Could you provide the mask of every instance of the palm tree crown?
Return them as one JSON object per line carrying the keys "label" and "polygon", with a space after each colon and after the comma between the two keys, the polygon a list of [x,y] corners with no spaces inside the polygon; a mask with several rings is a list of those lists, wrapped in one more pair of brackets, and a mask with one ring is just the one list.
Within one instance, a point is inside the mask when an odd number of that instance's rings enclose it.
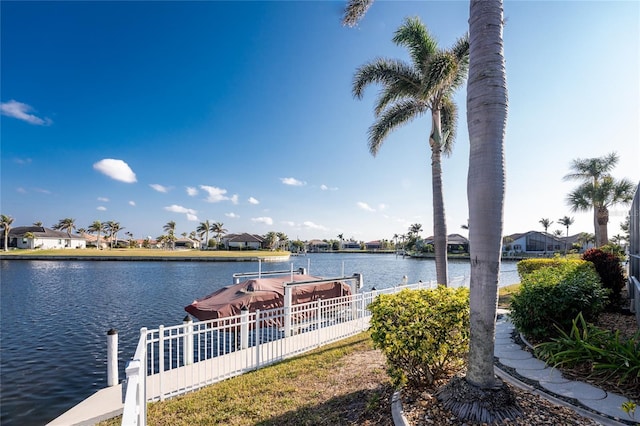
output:
{"label": "palm tree crown", "polygon": [[14,220],[13,218],[7,215],[2,214],[1,216],[0,214],[0,226],[3,230],[4,238],[4,251],[8,251],[8,237],[11,226]]}
{"label": "palm tree crown", "polygon": [[468,64],[469,43],[466,35],[461,38],[448,50],[439,49],[436,41],[418,18],[407,18],[395,33],[393,40],[395,44],[408,48],[411,59],[411,64],[401,60],[379,58],[360,67],[355,73],[352,90],[354,97],[361,99],[365,88],[374,83],[382,84],[382,88],[374,108],[376,120],[369,129],[368,143],[370,152],[375,156],[387,136],[391,131],[421,115],[431,111],[432,126],[429,141],[431,152],[434,223],[434,244],[436,251],[436,267],[438,283],[447,285],[446,228],[442,183],[441,154],[450,154],[456,134],[457,107],[452,98],[453,92],[463,84],[467,76]]}
{"label": "palm tree crown", "polygon": [[53,229],[64,231],[66,231],[69,237],[70,237],[73,230],[76,229],[75,223],[75,219],[70,218],[64,218],[66,219],[61,219],[58,223],[53,226]]}

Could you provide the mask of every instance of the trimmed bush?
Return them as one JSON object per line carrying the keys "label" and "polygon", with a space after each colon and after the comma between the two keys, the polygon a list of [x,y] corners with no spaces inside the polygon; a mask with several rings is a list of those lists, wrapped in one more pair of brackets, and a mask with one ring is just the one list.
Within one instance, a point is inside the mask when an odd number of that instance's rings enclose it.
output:
{"label": "trimmed bush", "polygon": [[394,386],[399,387],[407,383],[419,388],[428,385],[452,372],[457,372],[464,366],[469,344],[469,290],[465,288],[452,289],[440,286],[433,290],[405,290],[392,295],[380,295],[367,308],[372,312],[371,323],[371,332],[374,346],[382,350],[387,360],[387,370]]}
{"label": "trimmed bush", "polygon": [[556,267],[568,264],[580,263],[582,260],[574,258],[566,259],[568,258],[553,257],[555,258],[539,258],[523,259],[517,263],[517,270],[521,281],[526,275],[543,268]]}
{"label": "trimmed bush", "polygon": [[562,330],[568,330],[571,326],[573,320],[580,312],[588,322],[594,320],[603,309],[607,301],[608,290],[604,289],[601,285],[599,277],[593,265],[588,262],[568,262],[563,265],[539,269],[524,276],[519,292],[514,295],[511,300],[511,317],[516,328],[530,338],[538,340],[555,336],[559,333],[555,326]]}
{"label": "trimmed bush", "polygon": [[600,249],[593,248],[588,250],[583,254],[582,258],[587,261],[592,262],[596,270],[600,277],[603,287],[611,290],[609,307],[617,306],[620,301],[621,291],[625,285],[625,281],[624,272],[619,257],[615,254],[606,252]]}

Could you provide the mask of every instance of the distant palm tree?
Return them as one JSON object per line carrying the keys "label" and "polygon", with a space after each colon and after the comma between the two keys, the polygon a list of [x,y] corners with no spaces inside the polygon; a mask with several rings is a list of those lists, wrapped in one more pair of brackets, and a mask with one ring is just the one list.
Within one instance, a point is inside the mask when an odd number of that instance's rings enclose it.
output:
{"label": "distant palm tree", "polygon": [[263,237],[267,243],[269,249],[274,250],[278,242],[278,238],[276,233],[272,231],[271,231],[266,234]]}
{"label": "distant palm tree", "polygon": [[553,231],[553,236],[560,238],[563,236],[563,230],[559,229],[557,229]]}
{"label": "distant palm tree", "polygon": [[542,218],[539,222],[543,227],[545,231],[545,241],[544,252],[546,256],[547,250],[547,239],[548,229],[552,223],[554,222],[549,220],[551,219],[546,218]]}
{"label": "distant palm tree", "polygon": [[626,204],[632,200],[634,186],[629,180],[623,179],[617,182],[610,174],[618,161],[618,156],[615,152],[599,158],[575,159],[571,165],[572,172],[565,176],[564,180],[579,180],[583,183],[568,195],[567,201],[572,211],[586,211],[593,209],[593,216],[596,246],[600,247],[608,242],[607,229],[609,218],[608,208],[612,205],[620,203]]}
{"label": "distant palm tree", "polygon": [[64,218],[66,219],[61,219],[58,223],[53,226],[53,229],[57,230],[66,231],[70,239],[73,230],[76,229],[75,223],[75,219],[69,218]]}
{"label": "distant palm tree", "polygon": [[343,247],[343,243],[344,237],[343,233],[339,233],[337,237],[338,237],[340,242],[339,249],[341,250]]}
{"label": "distant palm tree", "polygon": [[43,225],[44,224],[40,221],[37,221],[33,223],[33,226],[42,227]]}
{"label": "distant palm tree", "polygon": [[570,217],[565,215],[565,216],[559,219],[558,218],[558,223],[566,227],[566,235],[567,239],[565,239],[565,248],[564,252],[566,257],[567,251],[567,242],[569,234],[569,228],[574,222],[575,221],[573,217]]}
{"label": "distant palm tree", "polygon": [[196,231],[198,234],[200,239],[202,240],[203,235],[207,235],[206,236],[204,247],[208,246],[209,242],[209,232],[212,226],[208,219],[203,222],[200,222],[200,223],[196,229]]}
{"label": "distant palm tree", "polygon": [[383,86],[374,109],[376,120],[369,130],[369,150],[375,157],[389,132],[430,111],[432,124],[429,140],[431,151],[433,208],[434,220],[434,239],[437,282],[444,285],[448,284],[447,250],[447,238],[442,179],[441,156],[451,154],[456,133],[457,107],[453,100],[454,91],[463,85],[466,79],[468,67],[469,41],[466,35],[457,41],[450,50],[439,49],[436,42],[419,18],[407,18],[396,31],[393,40],[396,45],[403,46],[409,50],[411,63],[398,60],[379,58],[360,67],[356,72],[353,84],[353,93],[356,98],[362,99],[365,88],[370,84],[379,83]]}
{"label": "distant palm tree", "polygon": [[221,244],[220,243],[221,236],[227,233],[227,231],[224,227],[224,224],[220,222],[217,222],[211,225],[211,231],[215,233],[217,242],[217,245]]}
{"label": "distant palm tree", "polygon": [[105,224],[101,223],[99,220],[95,220],[88,228],[88,232],[91,233],[97,233],[96,245],[96,249],[100,249],[100,236],[102,231],[105,230]]}
{"label": "distant palm tree", "polygon": [[0,214],[0,227],[2,227],[4,235],[4,251],[8,251],[8,237],[11,226],[14,220],[13,218],[7,215],[2,214],[1,216]]}
{"label": "distant palm tree", "polygon": [[29,249],[33,249],[34,248],[35,234],[32,232],[26,232],[23,236],[28,242]]}
{"label": "distant palm tree", "polygon": [[105,232],[107,232],[109,236],[110,244],[110,248],[113,249],[113,244],[115,239],[117,246],[117,236],[118,232],[126,228],[122,227],[121,226],[119,222],[111,221],[107,221],[104,225]]}
{"label": "distant palm tree", "polygon": [[277,232],[276,234],[278,238],[278,248],[281,249],[287,249],[287,243],[289,240],[288,236],[285,233],[281,232]]}
{"label": "distant palm tree", "polygon": [[410,233],[416,236],[419,236],[419,234],[422,230],[422,224],[416,223],[414,224],[412,224],[409,229]]}
{"label": "distant palm tree", "polygon": [[168,223],[163,226],[163,230],[168,233],[168,238],[171,242],[173,251],[175,248],[175,238],[176,222],[174,221],[169,221]]}

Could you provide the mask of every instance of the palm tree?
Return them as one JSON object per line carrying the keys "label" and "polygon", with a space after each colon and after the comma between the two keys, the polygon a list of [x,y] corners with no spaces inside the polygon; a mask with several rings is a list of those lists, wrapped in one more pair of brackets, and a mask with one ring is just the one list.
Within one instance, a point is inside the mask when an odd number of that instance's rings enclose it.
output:
{"label": "palm tree", "polygon": [[53,225],[53,229],[57,230],[66,231],[70,239],[73,230],[76,229],[75,223],[75,219],[69,218],[64,218],[66,219],[61,219],[57,224]]}
{"label": "palm tree", "polygon": [[266,234],[263,237],[267,243],[268,246],[270,250],[274,250],[278,242],[278,237],[276,233],[272,231],[271,231]]}
{"label": "palm tree", "polygon": [[121,226],[119,222],[112,221],[108,221],[104,224],[104,229],[106,234],[107,232],[109,237],[110,243],[110,249],[113,249],[113,244],[115,238],[115,240],[117,245],[117,233],[125,228]]}
{"label": "palm tree", "polygon": [[208,246],[209,240],[209,232],[211,228],[211,224],[208,219],[205,221],[200,223],[196,229],[196,231],[198,234],[200,239],[202,240],[203,235],[206,235],[205,244],[204,246]]}
{"label": "palm tree", "polygon": [[442,181],[442,169],[441,156],[451,154],[456,133],[457,107],[452,99],[454,91],[464,83],[467,74],[469,45],[466,35],[458,40],[450,50],[440,50],[435,40],[418,18],[408,18],[395,33],[393,40],[396,45],[406,47],[409,51],[412,62],[379,58],[360,67],[354,76],[353,89],[354,97],[362,100],[364,89],[371,84],[380,83],[383,87],[375,107],[376,120],[369,130],[369,151],[375,156],[389,133],[409,121],[430,111],[432,124],[429,140],[431,151],[434,227],[434,243],[436,250],[436,270],[438,283],[446,285],[448,281],[447,262],[447,238]]}
{"label": "palm tree", "polygon": [[566,235],[567,239],[565,239],[565,248],[564,253],[566,257],[567,251],[567,242],[569,234],[569,228],[574,222],[575,221],[573,217],[570,217],[565,215],[565,216],[559,219],[558,218],[558,223],[566,227]]}
{"label": "palm tree", "polygon": [[592,182],[586,182],[582,184],[568,195],[567,199],[572,211],[587,211],[593,208],[595,212],[596,219],[595,224],[596,246],[599,247],[608,243],[608,235],[609,207],[616,204],[627,204],[631,202],[634,194],[635,186],[632,182],[626,179],[617,180],[606,174],[596,185]]}
{"label": "palm tree", "polygon": [[40,221],[37,221],[33,223],[33,226],[42,227],[43,225],[44,224]]}
{"label": "palm tree", "polygon": [[96,245],[96,249],[100,249],[100,235],[103,230],[105,230],[105,224],[102,224],[99,220],[95,220],[88,228],[88,232],[91,233],[97,233]]}
{"label": "palm tree", "polygon": [[419,236],[419,234],[422,230],[422,224],[417,223],[410,225],[409,231],[413,234],[417,236]]}
{"label": "palm tree", "polygon": [[174,221],[169,221],[168,223],[163,226],[163,230],[168,233],[168,239],[171,241],[172,245],[172,250],[176,249],[175,248],[175,236],[176,222]]}
{"label": "palm tree", "polygon": [[217,245],[219,245],[221,236],[228,232],[227,231],[224,227],[224,224],[220,222],[217,222],[211,225],[211,231],[215,233],[217,242]]}
{"label": "palm tree", "polygon": [[565,180],[579,180],[583,183],[568,195],[567,201],[572,211],[587,211],[593,209],[594,230],[597,248],[607,243],[607,227],[609,216],[608,208],[613,204],[622,203],[628,203],[632,198],[631,189],[634,185],[628,180],[615,181],[609,174],[618,162],[618,155],[614,152],[603,157],[582,159],[574,159],[571,165],[571,172],[564,177]]}
{"label": "palm tree", "polygon": [[542,218],[539,222],[543,227],[545,231],[545,241],[544,252],[545,256],[547,252],[547,233],[548,229],[553,222],[554,221],[551,221],[547,218]]}
{"label": "palm tree", "polygon": [[[508,105],[506,75],[502,35],[504,25],[502,0],[470,0],[469,25],[469,78],[467,86],[467,124],[470,142],[470,152],[467,188],[469,211],[469,235],[471,256],[470,283],[470,350],[467,363],[467,371],[464,380],[452,380],[438,397],[460,418],[466,420],[480,420],[481,415],[491,422],[505,415],[513,418],[519,414],[515,401],[507,387],[496,379],[494,371],[494,343],[503,222],[504,199],[506,182],[504,145]],[[344,24],[354,26],[366,11],[374,0],[349,0],[343,20]],[[499,394],[504,398],[492,413],[471,409],[473,405],[486,397]],[[454,397],[461,394],[468,395],[462,404]],[[480,391],[463,393],[468,386]]]}
{"label": "palm tree", "polygon": [[35,234],[32,232],[26,232],[23,236],[24,238],[28,240],[28,248],[30,249],[34,249]]}
{"label": "palm tree", "polygon": [[14,220],[13,218],[7,215],[2,214],[1,216],[0,214],[0,226],[3,230],[4,236],[4,251],[8,251],[8,237],[11,226]]}
{"label": "palm tree", "polygon": [[278,238],[278,249],[282,249],[280,250],[287,248],[287,243],[289,239],[287,235],[285,233],[281,232],[277,232],[276,234]]}
{"label": "palm tree", "polygon": [[343,241],[344,237],[342,232],[340,235],[339,233],[337,237],[339,238],[340,242],[339,249],[341,250],[343,246]]}

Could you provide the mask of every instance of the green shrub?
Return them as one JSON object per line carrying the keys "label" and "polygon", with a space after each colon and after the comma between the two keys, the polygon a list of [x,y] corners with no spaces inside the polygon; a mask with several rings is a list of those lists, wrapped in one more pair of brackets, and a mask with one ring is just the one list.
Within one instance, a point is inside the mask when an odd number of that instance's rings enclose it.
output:
{"label": "green shrub", "polygon": [[571,258],[571,259],[556,257],[552,258],[539,258],[523,259],[517,263],[517,268],[521,281],[527,275],[533,272],[543,268],[562,266],[562,265],[569,264],[579,263],[582,261],[579,259]]}
{"label": "green shrub", "polygon": [[610,302],[609,307],[617,305],[620,301],[621,291],[625,285],[625,281],[624,272],[619,257],[615,254],[606,252],[600,249],[593,248],[586,251],[582,257],[585,260],[593,263],[598,274],[599,274],[603,287],[611,290]]}
{"label": "green shrub", "polygon": [[381,349],[387,360],[387,370],[394,386],[399,387],[406,383],[419,387],[428,385],[452,372],[458,371],[464,366],[469,342],[469,290],[465,288],[452,289],[441,286],[433,290],[405,290],[392,295],[380,295],[367,308],[372,312],[371,323],[372,338],[375,347]]}
{"label": "green shrub", "polygon": [[574,367],[584,365],[588,367],[592,375],[603,375],[608,379],[615,379],[618,385],[634,384],[640,382],[640,332],[636,332],[631,338],[627,339],[621,337],[618,331],[614,333],[610,331],[601,329],[587,323],[583,316],[579,314],[573,321],[570,333],[560,330],[560,336],[537,346],[536,353],[538,357],[555,366]]}
{"label": "green shrub", "polygon": [[516,328],[527,336],[536,340],[557,335],[556,326],[562,330],[568,330],[574,318],[581,312],[588,321],[595,319],[602,310],[607,300],[608,291],[601,286],[599,277],[592,264],[588,262],[568,262],[563,265],[539,269],[524,276],[519,292],[514,295],[511,300],[511,317]]}

